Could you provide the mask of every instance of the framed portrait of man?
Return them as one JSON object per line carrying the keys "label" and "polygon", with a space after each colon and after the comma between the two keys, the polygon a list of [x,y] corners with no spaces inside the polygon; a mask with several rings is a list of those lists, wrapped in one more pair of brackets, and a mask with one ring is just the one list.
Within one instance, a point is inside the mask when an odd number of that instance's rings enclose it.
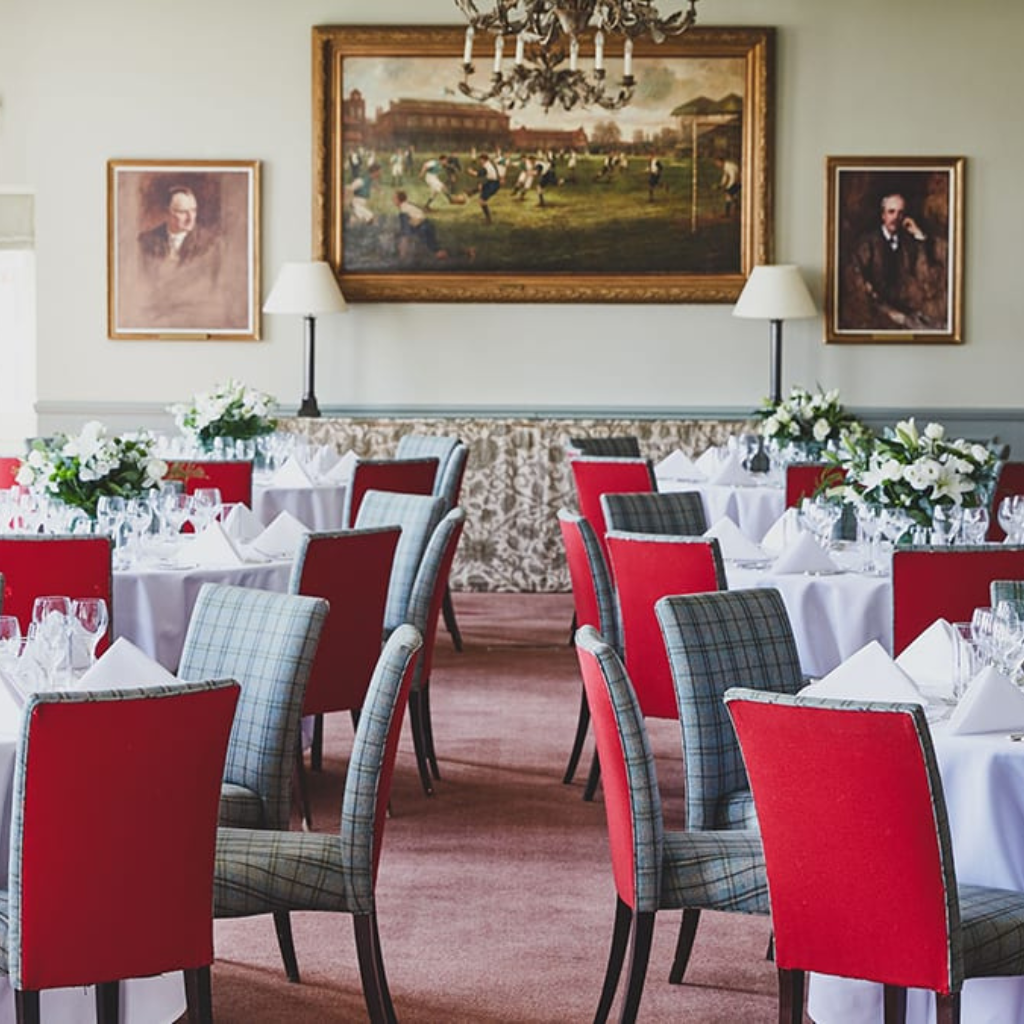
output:
{"label": "framed portrait of man", "polygon": [[257,340],[260,335],[259,197],[259,163],[255,161],[178,161],[108,160],[108,334],[111,339],[206,340]]}
{"label": "framed portrait of man", "polygon": [[827,342],[885,342],[962,343],[963,269],[963,197],[964,159],[960,157],[827,157],[827,179],[825,324]]}

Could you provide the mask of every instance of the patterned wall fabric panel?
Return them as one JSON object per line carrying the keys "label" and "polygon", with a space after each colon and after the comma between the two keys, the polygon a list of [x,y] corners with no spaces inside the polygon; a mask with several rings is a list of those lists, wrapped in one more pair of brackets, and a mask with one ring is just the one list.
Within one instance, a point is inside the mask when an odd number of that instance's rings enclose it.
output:
{"label": "patterned wall fabric panel", "polygon": [[575,508],[576,502],[565,453],[570,437],[630,434],[639,437],[642,453],[656,463],[677,448],[693,457],[751,425],[745,420],[673,420],[485,418],[363,419],[334,417],[319,419],[281,419],[281,428],[306,434],[314,444],[334,444],[340,453],[350,449],[362,457],[393,457],[400,436],[409,432],[456,435],[470,447],[460,502],[468,517],[451,575],[452,590],[524,592],[567,592],[570,588],[556,517],[559,507]]}

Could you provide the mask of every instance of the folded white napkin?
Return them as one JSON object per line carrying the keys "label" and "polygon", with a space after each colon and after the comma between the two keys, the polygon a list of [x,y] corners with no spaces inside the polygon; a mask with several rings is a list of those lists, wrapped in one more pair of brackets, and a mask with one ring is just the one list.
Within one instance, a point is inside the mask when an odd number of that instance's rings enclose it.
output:
{"label": "folded white napkin", "polygon": [[783,513],[767,531],[761,541],[762,548],[767,552],[773,554],[778,554],[803,531],[798,510],[794,508],[788,508]]}
{"label": "folded white napkin", "polygon": [[358,459],[353,451],[347,450],[331,468],[322,474],[321,481],[325,483],[338,484],[347,484],[350,480]]}
{"label": "folded white napkin", "polygon": [[715,447],[710,447],[703,452],[694,462],[695,466],[703,473],[705,477],[711,478],[716,474],[723,461],[723,456],[721,451]]}
{"label": "folded white napkin", "polygon": [[263,531],[263,525],[253,511],[244,504],[238,503],[232,507],[223,521],[224,530],[228,537],[237,543],[245,543],[253,540]]}
{"label": "folded white napkin", "polygon": [[729,560],[756,560],[765,558],[765,554],[760,546],[748,538],[729,517],[721,517],[704,533],[704,537],[714,537],[718,539],[722,557]]}
{"label": "folded white napkin", "polygon": [[953,693],[957,648],[957,638],[954,629],[947,620],[940,618],[934,622],[906,647],[896,659],[896,663],[911,677],[922,691],[940,698],[952,697]]}
{"label": "folded white napkin", "polygon": [[117,639],[89,670],[82,675],[73,688],[80,690],[96,690],[116,688],[134,688],[156,686],[175,685],[179,682],[175,676],[129,641],[122,637]]}
{"label": "folded white napkin", "polygon": [[245,560],[239,548],[226,532],[223,524],[215,520],[203,529],[188,545],[187,549],[189,562],[201,565],[241,565]]}
{"label": "folded white napkin", "polygon": [[820,697],[866,701],[927,703],[925,698],[913,681],[893,660],[877,641],[871,641],[823,678],[802,689],[802,694]]}
{"label": "folded white napkin", "polygon": [[731,452],[711,478],[712,483],[723,485],[739,485],[750,484],[754,482],[747,470],[743,468],[741,459],[736,452]]}
{"label": "folded white napkin", "polygon": [[948,733],[955,735],[964,735],[976,733],[1024,731],[1024,692],[1007,677],[992,666],[986,666],[972,680],[949,720]]}
{"label": "folded white napkin", "polygon": [[657,477],[669,480],[698,481],[707,479],[705,473],[681,450],[676,449],[655,465],[655,473]]}
{"label": "folded white napkin", "polygon": [[340,456],[332,445],[320,445],[309,461],[309,472],[314,479],[320,478],[327,473],[340,461]]}
{"label": "folded white napkin", "polygon": [[287,510],[283,510],[249,546],[262,555],[272,558],[281,559],[293,557],[303,536],[311,531]]}
{"label": "folded white napkin", "polygon": [[774,572],[782,574],[803,573],[824,573],[840,571],[837,565],[818,543],[809,532],[800,532],[795,539],[786,546],[778,556],[772,568]]}
{"label": "folded white napkin", "polygon": [[285,461],[274,473],[271,478],[271,485],[283,487],[307,487],[312,486],[313,478],[296,456],[289,456]]}

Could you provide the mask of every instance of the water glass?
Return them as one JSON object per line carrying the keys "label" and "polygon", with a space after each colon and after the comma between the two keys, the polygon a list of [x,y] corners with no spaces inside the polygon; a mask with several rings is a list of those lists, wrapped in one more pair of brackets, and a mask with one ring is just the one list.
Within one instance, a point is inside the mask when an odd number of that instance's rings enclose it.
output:
{"label": "water glass", "polygon": [[46,673],[51,685],[59,687],[66,680],[71,663],[72,609],[71,599],[67,596],[47,595],[36,598],[33,605],[32,620],[29,634],[33,641],[36,657]]}
{"label": "water glass", "polygon": [[954,631],[953,640],[953,699],[959,701],[966,691],[968,685],[981,666],[981,660],[972,638],[972,622],[956,622],[951,624]]}
{"label": "water glass", "polygon": [[198,534],[217,517],[222,507],[222,499],[220,490],[214,486],[205,488],[196,488],[192,495],[193,503],[192,521],[195,530]]}
{"label": "water glass", "polygon": [[960,531],[962,543],[971,545],[984,543],[990,522],[989,510],[984,506],[963,508]]}
{"label": "water glass", "polygon": [[954,544],[961,528],[962,514],[962,508],[958,505],[936,505],[932,514],[932,543],[941,546],[946,546]]}
{"label": "water glass", "polygon": [[72,642],[72,665],[74,669],[90,667],[96,660],[96,649],[106,633],[109,622],[109,613],[107,603],[103,598],[93,597],[86,597],[73,600],[72,610],[74,629],[74,636]]}
{"label": "water glass", "polygon": [[997,520],[1006,535],[1006,544],[1021,544],[1024,540],[1024,495],[1017,494],[1005,496],[1000,502],[997,511]]}

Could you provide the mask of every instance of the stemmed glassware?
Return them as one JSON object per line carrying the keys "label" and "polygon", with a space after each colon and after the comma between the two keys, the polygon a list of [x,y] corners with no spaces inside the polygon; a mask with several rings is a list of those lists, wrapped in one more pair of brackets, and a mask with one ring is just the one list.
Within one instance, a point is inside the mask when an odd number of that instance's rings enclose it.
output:
{"label": "stemmed glassware", "polygon": [[68,596],[46,595],[34,599],[30,635],[37,658],[44,670],[51,685],[59,686],[66,678],[71,662],[72,608],[71,600]]}
{"label": "stemmed glassware", "polygon": [[812,497],[804,498],[801,504],[800,511],[802,519],[824,549],[828,550],[831,546],[835,528],[842,514],[842,510],[840,506],[823,495]]}
{"label": "stemmed glassware", "polygon": [[[73,601],[72,609],[75,637],[88,655],[88,666],[94,665],[96,659],[96,650],[107,629],[109,622],[109,613],[107,603],[103,598],[93,597],[84,597]],[[73,667],[79,667],[80,659],[73,656]],[[73,648],[73,654],[78,653]]]}
{"label": "stemmed glassware", "polygon": [[866,503],[858,503],[855,508],[858,531],[858,540],[864,550],[863,571],[874,576],[880,572],[877,544],[881,528],[882,511],[878,506]]}
{"label": "stemmed glassware", "polygon": [[997,511],[997,520],[1006,535],[1006,544],[1019,544],[1024,543],[1024,495],[1009,495],[1001,499]]}
{"label": "stemmed glassware", "polygon": [[194,508],[192,496],[174,490],[167,490],[161,493],[160,502],[161,513],[170,533],[176,540],[184,525],[192,516]]}
{"label": "stemmed glassware", "polygon": [[192,495],[193,503],[193,509],[191,517],[196,533],[199,533],[215,519],[221,510],[222,502],[220,489],[212,486],[207,488],[196,488]]}
{"label": "stemmed glassware", "polygon": [[0,659],[6,662],[10,658],[18,656],[19,646],[22,636],[19,619],[13,615],[0,615]]}
{"label": "stemmed glassware", "polygon": [[958,505],[939,505],[934,507],[932,515],[932,542],[936,545],[948,546],[955,543],[961,527],[963,509]]}
{"label": "stemmed glassware", "polygon": [[962,543],[967,544],[984,544],[990,521],[988,507],[982,506],[963,508],[960,528]]}

